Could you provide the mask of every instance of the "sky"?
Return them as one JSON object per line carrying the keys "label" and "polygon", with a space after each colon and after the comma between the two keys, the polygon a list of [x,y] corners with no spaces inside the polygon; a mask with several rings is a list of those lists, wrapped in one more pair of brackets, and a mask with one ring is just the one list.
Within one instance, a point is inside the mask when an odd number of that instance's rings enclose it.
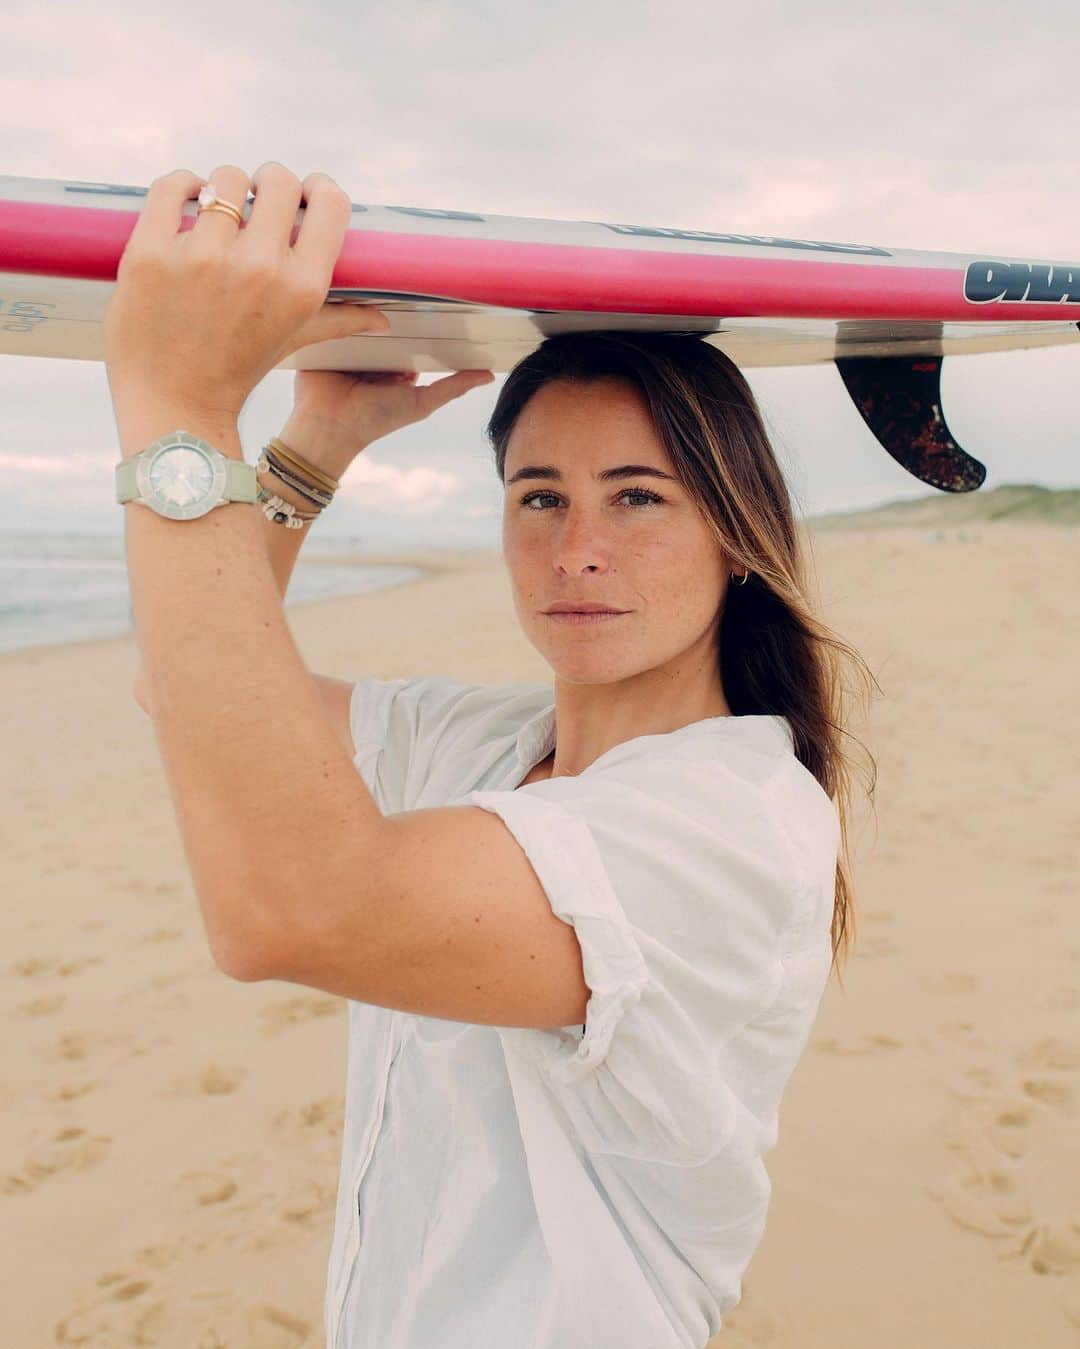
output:
{"label": "sky", "polygon": [[[5,6],[5,63],[0,88],[0,174],[142,185],[180,166],[205,175],[226,162],[249,170],[276,159],[298,174],[329,172],[354,201],[801,237],[909,248],[1080,261],[1075,63],[1080,13],[1072,3],[863,3],[683,0],[674,8],[631,0],[552,0],[540,7],[489,3],[281,3],[86,5],[43,1]],[[499,547],[502,494],[484,432],[501,380],[372,445],[353,463],[318,531],[380,550],[397,546]],[[0,355],[0,481],[8,529],[123,533],[113,474],[119,454],[103,364]],[[1080,374],[1080,347],[945,359],[942,402],[953,436],[989,468],[984,490],[1009,482],[1078,485],[1073,393]],[[845,510],[932,493],[889,459],[861,420],[831,365],[747,370],[800,515]],[[251,393],[240,426],[248,462],[289,415],[293,373],[274,371]]]}

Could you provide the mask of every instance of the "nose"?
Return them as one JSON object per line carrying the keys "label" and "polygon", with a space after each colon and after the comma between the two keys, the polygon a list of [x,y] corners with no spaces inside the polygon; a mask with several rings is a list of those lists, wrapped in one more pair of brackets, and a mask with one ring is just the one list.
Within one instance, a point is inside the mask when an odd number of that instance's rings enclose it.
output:
{"label": "nose", "polygon": [[571,506],[566,512],[561,531],[557,532],[554,543],[553,567],[561,574],[602,573],[610,567],[610,547],[598,513],[591,513]]}

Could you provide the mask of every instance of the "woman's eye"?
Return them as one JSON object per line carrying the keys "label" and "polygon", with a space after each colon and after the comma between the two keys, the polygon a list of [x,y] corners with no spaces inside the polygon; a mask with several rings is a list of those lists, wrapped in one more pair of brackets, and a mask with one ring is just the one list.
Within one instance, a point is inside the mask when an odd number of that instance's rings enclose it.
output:
{"label": "woman's eye", "polygon": [[[657,494],[646,489],[629,488],[620,493],[620,497],[630,497],[645,498],[644,503],[639,503],[631,508],[639,509],[655,503],[663,503],[663,498]],[[520,503],[522,507],[530,506],[534,502],[545,498],[559,500],[557,494],[544,491],[537,491],[523,497]]]}

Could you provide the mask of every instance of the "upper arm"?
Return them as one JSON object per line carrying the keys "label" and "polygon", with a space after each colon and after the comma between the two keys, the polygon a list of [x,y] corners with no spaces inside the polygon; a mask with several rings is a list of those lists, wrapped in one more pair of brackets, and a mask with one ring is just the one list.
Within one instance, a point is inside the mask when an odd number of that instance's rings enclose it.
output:
{"label": "upper arm", "polygon": [[[778,928],[791,901],[792,876],[772,822],[747,792],[716,801],[716,766],[654,762],[636,770],[634,780],[562,778],[514,791],[471,792],[456,805],[384,814],[373,843],[368,829],[352,836],[336,811],[327,817],[325,836],[310,839],[309,895],[289,904],[291,920],[261,965],[261,976],[304,983],[359,1001],[429,1016],[488,1025],[546,1028],[583,1025],[591,993],[603,1004],[628,975],[642,983],[646,971],[635,929],[656,954],[663,951],[687,994],[718,1030],[737,1021],[776,987]],[[606,967],[591,974],[582,949],[590,944]],[[701,779],[693,814],[687,812],[696,779]]]}
{"label": "upper arm", "polygon": [[[356,758],[350,720],[350,708],[354,682],[326,676],[311,675],[319,691],[323,706],[332,724],[337,738],[351,758]],[[133,692],[135,700],[143,711],[149,713],[148,691],[144,673],[140,668],[135,682]]]}
{"label": "upper arm", "polygon": [[575,928],[555,916],[541,882],[518,842],[498,817],[474,806],[413,810],[385,818],[377,856],[345,856],[335,869],[337,881],[319,886],[318,903],[306,906],[303,931],[291,930],[289,944],[263,976],[291,980],[357,1000],[432,1017],[498,1026],[553,1027],[584,1024],[588,994]]}
{"label": "upper arm", "polygon": [[346,750],[350,758],[355,758],[356,751],[353,742],[350,720],[350,704],[354,685],[352,681],[319,675],[311,675],[317,686],[326,712],[333,725],[335,735]]}

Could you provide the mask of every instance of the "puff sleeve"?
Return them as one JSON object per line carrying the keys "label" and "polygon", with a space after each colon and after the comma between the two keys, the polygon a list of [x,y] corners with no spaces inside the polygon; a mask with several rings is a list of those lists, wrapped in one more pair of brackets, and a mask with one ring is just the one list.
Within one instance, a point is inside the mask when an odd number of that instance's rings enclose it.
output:
{"label": "puff sleeve", "polygon": [[722,1150],[735,1128],[738,1099],[724,1078],[724,1046],[771,1003],[781,983],[787,936],[806,914],[796,861],[767,789],[737,776],[716,759],[649,758],[535,783],[514,791],[473,791],[459,801],[499,815],[525,852],[556,916],[574,927],[582,952],[584,976],[590,991],[583,1034],[572,1029],[499,1028],[507,1054],[530,1058],[569,1117],[585,1151],[685,1166],[699,1165]]}

